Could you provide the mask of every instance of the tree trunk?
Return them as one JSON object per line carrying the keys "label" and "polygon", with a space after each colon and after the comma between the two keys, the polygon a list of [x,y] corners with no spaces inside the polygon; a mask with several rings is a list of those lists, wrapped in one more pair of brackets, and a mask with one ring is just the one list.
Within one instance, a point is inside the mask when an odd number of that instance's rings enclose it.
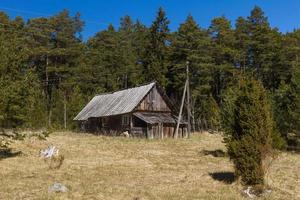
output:
{"label": "tree trunk", "polygon": [[51,106],[48,113],[48,127],[51,127],[51,121],[52,113]]}
{"label": "tree trunk", "polygon": [[46,75],[46,94],[48,106],[48,127],[51,127],[51,122],[52,112],[51,99],[49,91],[49,82],[48,67],[49,62],[48,53],[46,56],[45,77]]}

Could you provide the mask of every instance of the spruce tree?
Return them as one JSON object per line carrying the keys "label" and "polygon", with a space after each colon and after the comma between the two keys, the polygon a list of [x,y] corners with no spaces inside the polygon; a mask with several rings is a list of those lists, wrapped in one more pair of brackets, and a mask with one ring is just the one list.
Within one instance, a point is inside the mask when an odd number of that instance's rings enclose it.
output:
{"label": "spruce tree", "polygon": [[169,20],[167,19],[165,11],[161,8],[159,8],[156,18],[153,22],[149,30],[147,39],[148,45],[146,46],[146,50],[143,62],[145,69],[144,73],[147,74],[147,81],[157,80],[163,88],[167,85],[166,72],[167,74],[167,60],[169,48],[169,29],[168,24],[169,26]]}

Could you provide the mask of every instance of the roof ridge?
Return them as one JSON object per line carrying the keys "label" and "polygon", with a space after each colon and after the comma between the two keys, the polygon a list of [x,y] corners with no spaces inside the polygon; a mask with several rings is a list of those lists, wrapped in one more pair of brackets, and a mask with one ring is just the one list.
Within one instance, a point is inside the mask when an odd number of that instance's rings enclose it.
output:
{"label": "roof ridge", "polygon": [[104,95],[113,94],[117,92],[119,92],[127,90],[141,87],[149,85],[154,83],[154,84],[158,83],[155,81],[150,81],[152,82],[142,84],[137,86],[123,89],[113,91],[109,92],[99,93],[101,94],[97,94],[93,97],[101,96]]}

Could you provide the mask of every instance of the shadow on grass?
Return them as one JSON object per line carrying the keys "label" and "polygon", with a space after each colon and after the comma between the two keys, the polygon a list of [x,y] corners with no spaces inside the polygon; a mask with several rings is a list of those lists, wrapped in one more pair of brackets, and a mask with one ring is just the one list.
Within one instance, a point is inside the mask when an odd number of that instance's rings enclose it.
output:
{"label": "shadow on grass", "polygon": [[215,180],[219,180],[217,181],[223,182],[227,184],[230,184],[234,182],[235,180],[235,176],[233,172],[215,172],[213,173],[209,173],[209,175]]}
{"label": "shadow on grass", "polygon": [[13,153],[11,149],[1,149],[0,152],[0,160],[4,159],[18,156],[23,152],[20,151],[14,152]]}
{"label": "shadow on grass", "polygon": [[300,152],[300,137],[299,139],[295,139],[295,138],[293,139],[288,139],[287,146],[287,151],[299,154]]}
{"label": "shadow on grass", "polygon": [[202,155],[211,155],[215,157],[226,157],[227,155],[223,150],[219,149],[215,150],[203,150],[199,153]]}
{"label": "shadow on grass", "polygon": [[290,146],[288,146],[286,150],[289,152],[297,154],[300,154],[300,147]]}

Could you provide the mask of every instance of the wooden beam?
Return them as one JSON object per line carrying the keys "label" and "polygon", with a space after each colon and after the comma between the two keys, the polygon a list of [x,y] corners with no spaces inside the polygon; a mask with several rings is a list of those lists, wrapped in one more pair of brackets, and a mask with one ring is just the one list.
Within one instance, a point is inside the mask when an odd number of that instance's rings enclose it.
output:
{"label": "wooden beam", "polygon": [[191,122],[190,103],[190,96],[189,81],[189,61],[187,61],[186,64],[186,68],[187,84],[187,119],[188,123],[187,130],[187,136],[189,139],[191,132],[191,127],[190,120]]}
{"label": "wooden beam", "polygon": [[174,138],[178,138],[178,132],[181,119],[182,112],[184,103],[185,96],[187,87],[187,82],[186,80],[183,93],[182,100],[179,113],[177,124],[174,136]]}
{"label": "wooden beam", "polygon": [[133,116],[131,112],[130,117],[130,134],[132,134],[133,122],[133,118],[132,120]]}
{"label": "wooden beam", "polygon": [[64,93],[64,129],[67,129],[67,103],[66,90]]}
{"label": "wooden beam", "polygon": [[161,125],[161,139],[164,139],[164,127],[162,122]]}

